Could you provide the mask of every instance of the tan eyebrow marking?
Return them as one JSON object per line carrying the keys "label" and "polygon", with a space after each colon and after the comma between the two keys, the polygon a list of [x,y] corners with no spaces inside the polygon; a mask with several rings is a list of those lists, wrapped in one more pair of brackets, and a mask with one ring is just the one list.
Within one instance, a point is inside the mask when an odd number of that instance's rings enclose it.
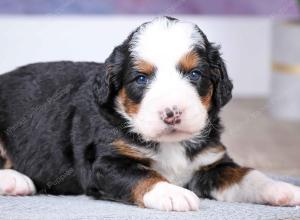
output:
{"label": "tan eyebrow marking", "polygon": [[136,60],[134,63],[135,67],[139,72],[149,75],[153,74],[155,71],[155,66],[152,64],[144,60]]}
{"label": "tan eyebrow marking", "polygon": [[183,72],[188,72],[190,71],[199,65],[200,58],[198,54],[194,51],[191,51],[182,56],[180,60],[178,65],[179,69]]}

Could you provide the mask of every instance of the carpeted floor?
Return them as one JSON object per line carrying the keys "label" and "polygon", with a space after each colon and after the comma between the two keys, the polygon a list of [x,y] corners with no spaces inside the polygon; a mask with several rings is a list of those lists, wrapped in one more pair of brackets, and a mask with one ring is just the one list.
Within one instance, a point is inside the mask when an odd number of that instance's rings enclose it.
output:
{"label": "carpeted floor", "polygon": [[[219,202],[211,200],[202,200],[200,210],[196,212],[165,212],[149,209],[144,209],[129,205],[119,204],[121,203],[94,200],[85,196],[42,196],[20,197],[0,197],[0,219],[7,220],[60,220],[77,220],[81,219],[86,220],[158,220],[224,220],[244,220],[295,219],[300,219],[300,207],[277,207],[262,205],[239,203],[231,203]],[[300,179],[286,178],[281,179],[300,185]]]}

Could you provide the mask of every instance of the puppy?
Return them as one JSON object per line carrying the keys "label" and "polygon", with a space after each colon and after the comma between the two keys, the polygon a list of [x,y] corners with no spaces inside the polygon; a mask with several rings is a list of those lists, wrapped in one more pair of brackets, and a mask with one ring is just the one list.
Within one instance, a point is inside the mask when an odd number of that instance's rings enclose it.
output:
{"label": "puppy", "polygon": [[36,193],[63,194],[85,194],[97,198],[118,201],[154,209],[180,211],[199,210],[199,198],[209,198],[222,201],[291,206],[300,204],[300,189],[293,185],[273,180],[253,169],[239,166],[228,155],[220,139],[222,130],[222,126],[218,115],[220,110],[231,98],[232,84],[229,78],[218,48],[209,41],[197,25],[168,17],[161,17],[142,25],[132,32],[124,42],[115,48],[104,64],[84,62],[58,62],[31,64],[0,76],[0,120],[1,150],[0,195],[30,195]]}

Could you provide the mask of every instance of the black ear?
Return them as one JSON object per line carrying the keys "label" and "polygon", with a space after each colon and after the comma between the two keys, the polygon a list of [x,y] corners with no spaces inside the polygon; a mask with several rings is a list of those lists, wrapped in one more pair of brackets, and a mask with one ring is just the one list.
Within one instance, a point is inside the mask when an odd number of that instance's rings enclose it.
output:
{"label": "black ear", "polygon": [[227,104],[230,100],[232,97],[232,93],[233,85],[231,81],[228,76],[225,64],[221,56],[219,51],[219,47],[211,46],[211,50],[209,59],[214,72],[216,76],[216,79],[214,85],[215,88],[213,98],[216,105],[220,108]]}
{"label": "black ear", "polygon": [[124,48],[122,45],[115,47],[113,51],[107,59],[106,59],[104,64],[105,72],[104,74],[98,74],[95,79],[94,90],[95,93],[97,97],[98,103],[101,105],[103,105],[110,101],[120,88],[122,71],[124,70],[125,58]]}

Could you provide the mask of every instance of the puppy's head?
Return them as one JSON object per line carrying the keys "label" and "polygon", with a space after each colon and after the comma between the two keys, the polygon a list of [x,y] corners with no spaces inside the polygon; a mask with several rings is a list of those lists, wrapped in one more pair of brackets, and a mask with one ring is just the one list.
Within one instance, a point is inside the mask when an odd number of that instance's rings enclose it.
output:
{"label": "puppy's head", "polygon": [[218,48],[212,45],[200,29],[194,24],[167,17],[161,17],[140,26],[132,33],[123,44],[117,47],[106,61],[106,90],[102,100],[103,103],[109,99],[114,99],[116,109],[129,123],[131,130],[141,135],[146,141],[171,142],[187,140],[200,134],[207,124],[210,110],[216,112],[230,100],[231,96],[232,84],[228,78],[224,63],[220,56]]}

